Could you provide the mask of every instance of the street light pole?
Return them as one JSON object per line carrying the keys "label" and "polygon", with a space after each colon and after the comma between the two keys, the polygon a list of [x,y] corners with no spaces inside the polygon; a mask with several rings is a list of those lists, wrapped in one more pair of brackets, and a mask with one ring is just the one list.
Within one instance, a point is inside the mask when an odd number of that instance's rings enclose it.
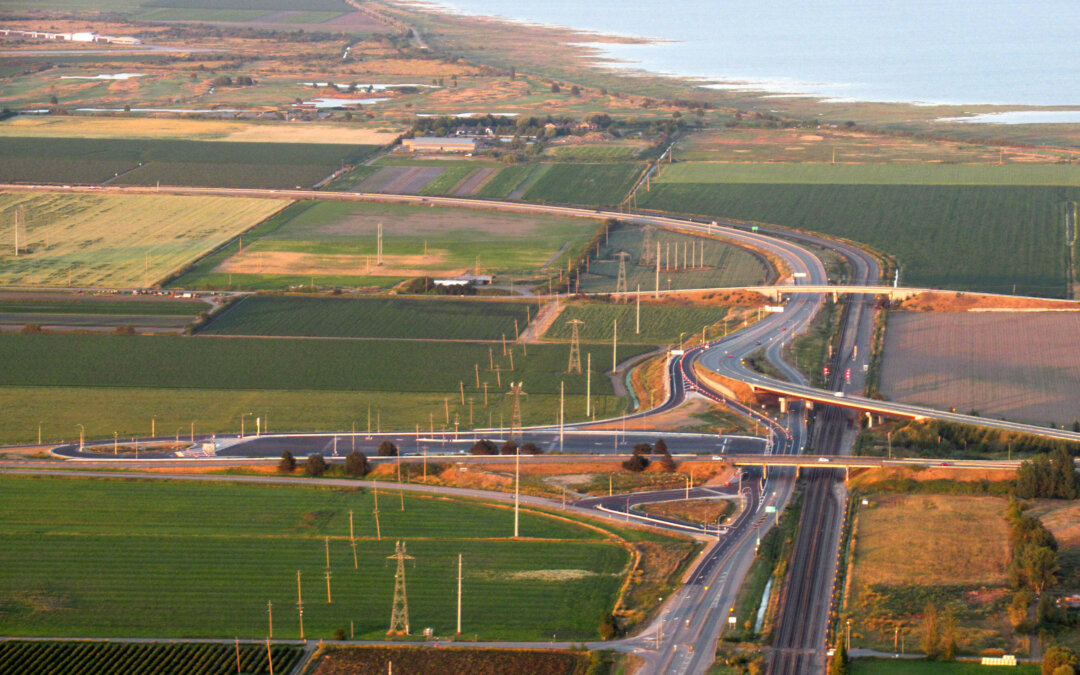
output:
{"label": "street light pole", "polygon": [[80,427],[80,432],[79,449],[81,453],[84,448],[84,440],[85,430],[84,425],[80,424],[76,425]]}

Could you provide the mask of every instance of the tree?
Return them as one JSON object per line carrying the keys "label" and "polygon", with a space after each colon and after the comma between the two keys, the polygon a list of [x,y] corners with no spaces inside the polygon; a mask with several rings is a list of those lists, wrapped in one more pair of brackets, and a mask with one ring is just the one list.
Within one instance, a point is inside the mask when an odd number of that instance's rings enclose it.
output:
{"label": "tree", "polygon": [[954,661],[956,656],[957,647],[956,632],[956,622],[952,607],[947,605],[945,612],[944,621],[944,628],[941,647],[942,651],[942,659],[946,661]]}
{"label": "tree", "polygon": [[308,457],[304,465],[304,471],[308,476],[317,477],[323,475],[327,469],[327,463],[321,454],[316,453]]}
{"label": "tree", "polygon": [[50,104],[53,105],[58,105],[58,99],[56,95],[50,95],[49,100]]}
{"label": "tree", "polygon": [[1071,667],[1075,670],[1080,663],[1080,658],[1072,649],[1062,646],[1054,646],[1049,648],[1044,652],[1041,669],[1042,675],[1054,675],[1059,667],[1066,666]]}
{"label": "tree", "polygon": [[398,456],[398,448],[393,442],[386,440],[379,443],[377,450],[377,454],[380,456]]}
{"label": "tree", "polygon": [[652,446],[647,443],[638,443],[633,446],[633,454],[638,455],[645,455],[650,454],[652,450]]}
{"label": "tree", "polygon": [[614,638],[620,635],[621,631],[616,619],[613,615],[609,613],[604,616],[599,625],[599,632],[601,639],[606,641]]}
{"label": "tree", "polygon": [[1036,594],[1040,594],[1057,583],[1056,573],[1060,569],[1056,552],[1045,546],[1027,547],[1022,555],[1021,564],[1029,584]]}
{"label": "tree", "polygon": [[290,451],[284,451],[278,464],[277,468],[280,473],[293,473],[296,468],[296,460]]}
{"label": "tree", "polygon": [[665,441],[661,438],[658,438],[654,445],[654,449],[656,453],[661,454],[670,453]]}
{"label": "tree", "polygon": [[512,439],[507,439],[502,445],[500,449],[501,454],[506,455],[512,455],[517,453],[518,447],[517,443]]}
{"label": "tree", "polygon": [[550,89],[552,93],[560,93],[561,89],[560,85],[558,83],[554,82],[551,85]]}
{"label": "tree", "polygon": [[353,451],[345,456],[344,473],[350,476],[362,477],[368,474],[371,469],[370,464],[366,455],[358,451]]}
{"label": "tree", "polygon": [[543,454],[544,450],[532,442],[527,442],[521,446],[521,452],[527,454],[534,455],[538,455]]}
{"label": "tree", "polygon": [[574,96],[580,96],[581,92],[580,88],[576,85],[571,86],[571,94]]}
{"label": "tree", "polygon": [[928,602],[925,608],[921,641],[921,646],[928,659],[935,659],[939,656],[940,646],[940,639],[937,610],[933,604]]}
{"label": "tree", "polygon": [[649,465],[649,459],[643,455],[635,452],[630,458],[622,463],[623,468],[629,471],[636,472],[643,472]]}
{"label": "tree", "polygon": [[828,663],[827,675],[846,675],[848,671],[847,664],[847,659],[846,646],[843,638],[839,638],[833,652],[833,654]]}
{"label": "tree", "polygon": [[1015,593],[1009,605],[1008,612],[1009,621],[1017,632],[1027,632],[1020,630],[1021,626],[1026,626],[1029,612],[1029,608],[1033,598],[1032,594],[1028,590],[1024,589]]}
{"label": "tree", "polygon": [[480,439],[470,447],[469,454],[476,455],[493,455],[498,454],[495,444],[486,439]]}

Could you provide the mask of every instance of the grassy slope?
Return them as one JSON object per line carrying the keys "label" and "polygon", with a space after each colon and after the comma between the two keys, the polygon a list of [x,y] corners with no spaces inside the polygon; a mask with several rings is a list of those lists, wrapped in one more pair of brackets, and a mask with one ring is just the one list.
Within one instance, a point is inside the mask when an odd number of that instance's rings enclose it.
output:
{"label": "grassy slope", "polygon": [[622,201],[633,186],[634,182],[644,169],[644,165],[633,163],[624,164],[555,164],[526,191],[524,196],[526,200],[533,201],[612,206]]}
{"label": "grassy slope", "polygon": [[636,309],[632,301],[625,304],[572,304],[565,307],[558,319],[543,336],[547,339],[569,341],[572,331],[567,322],[577,319],[585,323],[579,330],[582,341],[611,342],[613,330],[613,321],[617,321],[619,341],[627,344],[660,344],[675,342],[681,333],[700,333],[701,328],[722,320],[726,313],[726,308],[709,306],[685,307],[654,305],[641,305],[641,333],[636,332]]}
{"label": "grassy slope", "polygon": [[[604,538],[593,531],[545,517],[522,514],[522,535],[545,538],[544,542],[510,541],[512,510],[422,497],[406,496],[404,512],[387,494],[380,513],[383,541],[376,541],[371,493],[321,489],[69,480],[3,479],[3,512],[0,593],[9,609],[0,619],[4,634],[167,636],[264,636],[267,600],[274,602],[275,637],[297,637],[299,625],[294,610],[297,570],[305,583],[304,628],[308,638],[329,638],[333,630],[354,621],[357,637],[379,638],[387,628],[393,588],[393,568],[383,562],[403,536],[417,566],[408,566],[410,613],[414,627],[433,625],[441,635],[453,631],[454,596],[445,589],[455,578],[457,554],[463,553],[466,573],[463,620],[468,630],[488,637],[538,639],[556,629],[567,638],[592,637],[601,614],[611,606],[627,553],[616,545],[583,541]],[[326,604],[324,538],[329,536],[335,603]],[[348,540],[349,511],[354,511],[359,569],[354,571]],[[567,579],[545,570],[587,570],[583,578]],[[527,604],[530,612],[514,611]]]}

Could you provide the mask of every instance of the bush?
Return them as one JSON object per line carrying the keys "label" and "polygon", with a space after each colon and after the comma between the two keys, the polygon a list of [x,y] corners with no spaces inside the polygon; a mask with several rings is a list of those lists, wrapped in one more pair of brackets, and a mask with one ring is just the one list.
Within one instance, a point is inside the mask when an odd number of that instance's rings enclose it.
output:
{"label": "bush", "polygon": [[606,641],[617,637],[622,633],[615,617],[611,614],[606,614],[600,623],[598,630],[601,639]]}
{"label": "bush", "polygon": [[503,443],[501,447],[501,455],[512,455],[517,453],[518,447],[517,443],[511,439],[509,439]]}
{"label": "bush", "polygon": [[305,473],[309,476],[316,477],[323,475],[327,469],[327,463],[321,454],[316,453],[308,457],[304,466]]}
{"label": "bush", "polygon": [[353,451],[345,456],[344,470],[345,474],[351,476],[362,477],[368,474],[371,469],[369,462],[365,454],[358,451]]}
{"label": "bush", "polygon": [[543,449],[531,442],[527,442],[521,446],[521,452],[526,454],[533,455],[539,455],[544,453]]}
{"label": "bush", "polygon": [[277,467],[279,472],[286,473],[293,473],[296,468],[296,461],[291,452],[286,451],[282,453],[282,455]]}
{"label": "bush", "polygon": [[377,454],[380,456],[398,456],[398,449],[396,445],[390,441],[384,440],[378,445]]}
{"label": "bush", "polygon": [[475,455],[493,455],[498,454],[495,444],[490,441],[485,439],[480,439],[469,450],[470,454]]}
{"label": "bush", "polygon": [[622,463],[623,469],[633,472],[643,472],[649,465],[649,459],[640,454],[635,453],[627,460]]}

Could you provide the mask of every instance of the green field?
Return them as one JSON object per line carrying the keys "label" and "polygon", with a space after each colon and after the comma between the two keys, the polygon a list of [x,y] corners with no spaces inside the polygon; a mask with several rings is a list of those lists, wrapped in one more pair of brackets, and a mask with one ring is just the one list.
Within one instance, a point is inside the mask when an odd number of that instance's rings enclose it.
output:
{"label": "green field", "polygon": [[[748,250],[716,240],[659,230],[648,231],[638,227],[620,227],[612,230],[607,243],[602,243],[598,254],[594,251],[587,272],[580,277],[580,291],[585,292],[613,292],[616,288],[619,264],[616,257],[619,252],[630,253],[626,267],[628,291],[635,291],[639,285],[643,293],[656,289],[656,245],[660,244],[661,271],[659,279],[660,290],[752,285],[764,283],[768,275],[765,263]],[[691,247],[699,254],[704,246],[704,267],[696,266],[684,267],[684,259],[688,266]]]}
{"label": "green field", "polygon": [[248,296],[217,316],[200,331],[205,334],[316,337],[365,337],[458,340],[485,340],[516,339],[515,330],[525,330],[529,313],[536,314],[536,307],[529,308],[523,302],[496,302],[461,300],[450,298],[415,299],[401,298],[365,298],[351,299]]}
{"label": "green field", "polygon": [[348,5],[340,0],[305,0],[301,8],[295,3],[287,0],[150,0],[141,4],[145,7],[155,7],[205,9],[259,10],[268,11],[285,11],[302,9],[306,11],[334,11],[343,12],[349,9]]}
{"label": "green field", "polygon": [[[711,306],[675,306],[643,304],[640,309],[640,332],[637,332],[636,308],[632,300],[623,304],[574,303],[565,307],[555,322],[544,335],[544,339],[569,341],[572,329],[567,323],[573,319],[585,322],[579,329],[582,342],[610,342],[613,334],[613,322],[617,321],[619,342],[626,344],[668,344],[677,341],[681,333],[686,333],[686,337],[700,333],[703,326],[710,326],[722,320],[726,314],[726,308]],[[714,337],[717,331],[709,331],[708,338]]]}
{"label": "green field", "polygon": [[[597,228],[594,221],[489,211],[372,203],[304,201],[293,205],[244,235],[242,252],[237,240],[204,259],[169,286],[190,288],[225,287],[231,277],[235,288],[284,288],[287,280],[299,285],[342,286],[387,286],[399,280],[419,276],[444,277],[473,271],[479,262],[480,273],[514,277],[535,277],[550,263],[553,268],[565,268],[567,259],[575,258]],[[376,265],[377,228],[383,224],[384,265]]]}
{"label": "green field", "polygon": [[605,144],[603,145],[561,146],[550,149],[551,154],[561,161],[579,161],[594,162],[617,161],[631,161],[637,157],[642,149],[642,146],[634,146]]}
{"label": "green field", "polygon": [[751,164],[686,162],[665,167],[655,184],[670,183],[710,184],[715,183],[773,184],[899,185],[995,185],[1010,186],[1043,185],[1074,186],[1080,184],[1080,166],[1061,164],[1016,165],[1012,164],[1002,166],[979,164],[835,164],[755,163]]}
{"label": "green field", "polygon": [[109,180],[112,184],[149,185],[155,184],[252,188],[281,188],[308,187],[326,177],[345,163],[356,163],[374,151],[376,146],[356,146],[329,144],[210,142],[174,140],[0,137],[0,182],[99,184]]}
{"label": "green field", "polygon": [[530,174],[535,169],[535,165],[519,165],[517,166],[510,166],[502,169],[482,186],[475,194],[476,197],[503,199],[507,198]]}
{"label": "green field", "polygon": [[[365,430],[369,410],[372,430],[414,430],[417,424],[427,430],[433,422],[437,435],[447,428],[452,439],[456,417],[463,433],[470,428],[490,428],[510,424],[510,397],[489,383],[489,405],[484,405],[483,392],[469,386],[466,391],[467,403],[463,405],[454,393],[399,393],[387,391],[264,390],[70,387],[0,387],[0,441],[7,443],[36,443],[40,423],[43,443],[77,440],[81,424],[85,426],[86,439],[113,439],[114,431],[122,438],[149,436],[153,427],[157,435],[184,440],[194,424],[195,434],[240,432],[242,415],[250,428],[253,416],[261,418],[262,429],[274,432],[316,432]],[[522,401],[522,416],[524,425],[549,424],[558,422],[559,394],[531,394]],[[622,414],[626,401],[609,395],[592,395],[592,407],[598,419]],[[586,406],[583,394],[566,395],[565,408],[567,421],[583,420]],[[444,414],[448,401],[452,420],[447,426]],[[594,390],[599,379],[594,372]]]}
{"label": "green field", "polygon": [[[151,387],[250,390],[380,391],[422,393],[458,393],[460,382],[465,382],[467,393],[476,393],[474,366],[479,365],[481,378],[495,392],[505,391],[509,380],[525,382],[525,391],[534,394],[558,394],[560,381],[566,380],[566,393],[584,394],[584,376],[565,377],[567,347],[562,345],[532,345],[525,356],[520,345],[514,347],[514,372],[499,345],[462,342],[417,343],[388,340],[320,340],[281,338],[202,338],[48,334],[44,335],[0,334],[0,354],[7,365],[0,373],[0,386]],[[592,352],[596,364],[610,364],[611,348],[597,345],[582,348]],[[593,392],[599,395],[611,394],[610,383],[594,378]],[[638,346],[620,347],[620,362],[644,350]],[[487,370],[493,360],[503,373],[501,387],[496,384],[496,373]]]}
{"label": "green field", "polygon": [[618,164],[554,164],[525,192],[524,199],[530,201],[605,206],[618,205],[626,196],[644,170],[644,165],[636,163]]}
{"label": "green field", "polygon": [[26,294],[0,293],[0,313],[29,313],[33,312],[54,314],[129,315],[192,316],[209,309],[209,304],[196,300],[129,300],[109,299],[110,296],[90,296],[83,298],[65,294],[50,298],[40,293]]}
{"label": "green field", "polygon": [[955,186],[660,183],[639,197],[646,208],[765,222],[855,239],[896,258],[901,265],[901,285],[1012,293],[1014,285],[1017,293],[1061,297],[1066,291],[1064,224],[1061,217],[1061,203],[1080,199],[1080,188],[1040,186]]}
{"label": "green field", "polygon": [[425,195],[447,195],[452,193],[454,188],[464,179],[479,169],[474,166],[455,166],[447,169],[423,188],[419,193]]}
{"label": "green field", "polygon": [[252,675],[268,675],[273,667],[279,672],[289,672],[302,655],[302,649],[294,645],[273,644],[269,653],[264,643],[247,643],[237,646],[226,644],[158,643],[117,643],[74,641],[0,641],[0,675],[30,675],[61,672],[67,675],[86,675],[109,672],[131,675],[154,675],[165,672],[189,675],[229,675],[240,671]]}
{"label": "green field", "polygon": [[[305,638],[328,639],[337,628],[369,640],[383,637],[390,622],[394,567],[385,560],[401,539],[416,562],[406,567],[410,616],[414,634],[430,625],[440,636],[454,633],[456,562],[461,553],[464,565],[462,630],[487,639],[545,639],[554,632],[564,639],[594,638],[601,615],[611,609],[629,556],[625,549],[590,528],[528,512],[521,514],[521,541],[512,541],[513,510],[476,503],[407,495],[401,511],[397,495],[384,493],[380,513],[381,540],[377,540],[371,491],[194,483],[16,478],[0,478],[0,509],[6,515],[0,527],[0,633],[23,636],[264,637],[267,633],[267,603],[272,601],[274,638],[300,637],[296,608],[297,572],[301,572]],[[326,537],[329,541],[332,603],[326,602]],[[355,570],[349,539],[349,512],[353,511],[357,558]]]}

